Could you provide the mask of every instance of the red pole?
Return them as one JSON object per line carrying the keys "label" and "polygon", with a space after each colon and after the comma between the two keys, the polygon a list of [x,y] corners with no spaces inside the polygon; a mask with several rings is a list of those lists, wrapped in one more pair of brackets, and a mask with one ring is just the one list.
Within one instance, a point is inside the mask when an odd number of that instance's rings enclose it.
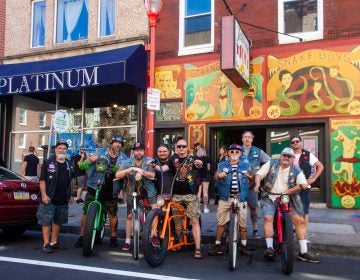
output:
{"label": "red pole", "polygon": [[[154,89],[155,67],[155,37],[156,21],[159,14],[149,13],[150,29],[150,68],[150,77],[149,82],[150,80],[149,87]],[[147,114],[145,123],[145,127],[146,131],[145,135],[146,155],[150,157],[154,157],[154,130],[155,114],[154,110],[147,110]]]}

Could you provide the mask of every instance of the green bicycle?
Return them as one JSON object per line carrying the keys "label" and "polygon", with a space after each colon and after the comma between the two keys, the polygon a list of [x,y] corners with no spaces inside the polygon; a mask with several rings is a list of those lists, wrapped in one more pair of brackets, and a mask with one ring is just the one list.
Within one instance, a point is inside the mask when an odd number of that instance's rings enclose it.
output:
{"label": "green bicycle", "polygon": [[105,228],[106,214],[103,210],[103,207],[99,199],[99,195],[101,188],[101,182],[99,181],[96,188],[94,200],[88,205],[87,211],[87,215],[85,224],[85,228],[83,240],[83,255],[86,257],[90,257],[93,253],[95,248],[95,244],[103,239]]}

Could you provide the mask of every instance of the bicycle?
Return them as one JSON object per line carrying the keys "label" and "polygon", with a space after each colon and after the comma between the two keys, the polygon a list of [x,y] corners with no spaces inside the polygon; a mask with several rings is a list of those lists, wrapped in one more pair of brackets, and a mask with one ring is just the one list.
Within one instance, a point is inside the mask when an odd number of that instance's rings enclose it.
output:
{"label": "bicycle", "polygon": [[275,255],[281,257],[282,270],[284,274],[289,275],[293,272],[294,262],[294,237],[293,224],[291,214],[290,196],[286,194],[282,193],[274,193],[265,191],[268,195],[277,195],[277,196],[274,202],[276,209],[274,216],[274,249]]}
{"label": "bicycle", "polygon": [[90,257],[94,250],[96,242],[100,242],[103,238],[105,229],[106,214],[103,210],[103,207],[99,199],[99,195],[101,188],[101,182],[98,182],[95,192],[95,197],[93,201],[88,205],[85,226],[83,241],[83,255],[86,257]]}
{"label": "bicycle", "polygon": [[239,228],[239,214],[240,208],[238,205],[239,202],[238,195],[235,195],[234,198],[233,202],[231,203],[230,212],[229,228],[228,233],[228,266],[231,271],[235,270],[237,257],[238,244]]}

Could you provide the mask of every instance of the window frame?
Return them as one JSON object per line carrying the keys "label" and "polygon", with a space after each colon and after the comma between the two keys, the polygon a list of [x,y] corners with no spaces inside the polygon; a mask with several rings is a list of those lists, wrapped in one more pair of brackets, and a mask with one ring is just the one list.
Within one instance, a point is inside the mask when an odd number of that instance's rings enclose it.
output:
{"label": "window frame", "polygon": [[[18,148],[25,149],[26,147],[26,133],[19,133],[19,143]],[[23,143],[21,143],[20,139],[21,141],[21,138]]]}
{"label": "window frame", "polygon": [[114,33],[112,34],[106,35],[101,35],[101,3],[105,0],[98,0],[98,37],[101,38],[105,38],[110,36],[114,36],[116,33],[116,21],[117,15],[116,4],[116,0],[114,2],[115,8],[114,6],[115,11],[114,20]]}
{"label": "window frame", "polygon": [[[186,47],[184,46],[185,40],[185,1],[187,0],[179,0],[179,37],[178,56],[197,54],[212,52],[214,51],[214,15],[215,11],[214,0],[210,0],[211,4],[211,31],[210,29],[211,35],[211,42],[209,43],[191,46]],[[197,0],[192,0],[195,1]]]}
{"label": "window frame", "polygon": [[[318,29],[317,31],[305,32],[288,33],[288,35],[296,36],[297,37],[302,38],[302,41],[308,41],[319,40],[323,39],[324,23],[324,15],[323,0],[317,0],[317,9]],[[285,33],[284,14],[284,10],[283,8],[285,3],[288,2],[299,1],[297,0],[278,0],[278,31],[284,33]],[[279,33],[278,36],[279,44],[299,43],[299,39]]]}
{"label": "window frame", "polygon": [[[26,126],[27,124],[27,110],[22,108],[19,108],[19,125]],[[21,116],[22,112],[24,113],[23,122],[21,120]]]}
{"label": "window frame", "polygon": [[[31,3],[31,22],[30,39],[30,48],[40,48],[45,47],[46,28],[46,1],[44,0],[33,0]],[[41,45],[33,46],[34,40],[33,36],[34,24],[34,11],[35,3],[37,3],[38,2],[44,2],[45,6],[45,19],[44,36],[44,45]]]}

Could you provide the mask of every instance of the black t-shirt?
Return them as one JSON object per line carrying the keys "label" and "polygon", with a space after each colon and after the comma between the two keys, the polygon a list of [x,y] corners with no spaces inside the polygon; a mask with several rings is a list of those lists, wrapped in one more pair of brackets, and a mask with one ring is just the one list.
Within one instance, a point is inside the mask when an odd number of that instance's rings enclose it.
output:
{"label": "black t-shirt", "polygon": [[33,154],[29,154],[24,157],[24,162],[27,162],[27,165],[25,171],[25,176],[37,176],[37,167],[39,163],[39,158]]}
{"label": "black t-shirt", "polygon": [[66,162],[63,163],[57,162],[58,166],[58,172],[57,177],[56,188],[54,196],[51,202],[52,204],[57,205],[65,205],[68,203],[67,198],[67,192],[69,185],[69,177],[68,175],[69,173]]}
{"label": "black t-shirt", "polygon": [[[161,187],[162,181],[163,183],[163,193],[168,194],[170,194],[171,190],[171,186],[173,177],[171,170],[163,172],[157,171],[155,172],[155,176],[156,180],[154,181],[157,192],[159,195],[161,192],[162,185]],[[169,165],[169,161],[165,161],[167,162],[161,162],[161,165]]]}
{"label": "black t-shirt", "polygon": [[[176,154],[175,154],[169,158],[169,167],[174,177],[177,172],[177,175],[174,181],[174,183],[173,194],[184,195],[188,194],[192,194],[191,185],[196,183],[194,181],[194,176],[192,170],[193,166],[192,161],[190,163],[189,157],[181,158]],[[178,173],[177,169],[179,169]]]}
{"label": "black t-shirt", "polygon": [[201,160],[202,162],[203,163],[201,168],[197,169],[198,173],[201,178],[207,178],[208,176],[207,164],[210,163],[210,159],[206,156],[199,157],[195,156],[195,159]]}

